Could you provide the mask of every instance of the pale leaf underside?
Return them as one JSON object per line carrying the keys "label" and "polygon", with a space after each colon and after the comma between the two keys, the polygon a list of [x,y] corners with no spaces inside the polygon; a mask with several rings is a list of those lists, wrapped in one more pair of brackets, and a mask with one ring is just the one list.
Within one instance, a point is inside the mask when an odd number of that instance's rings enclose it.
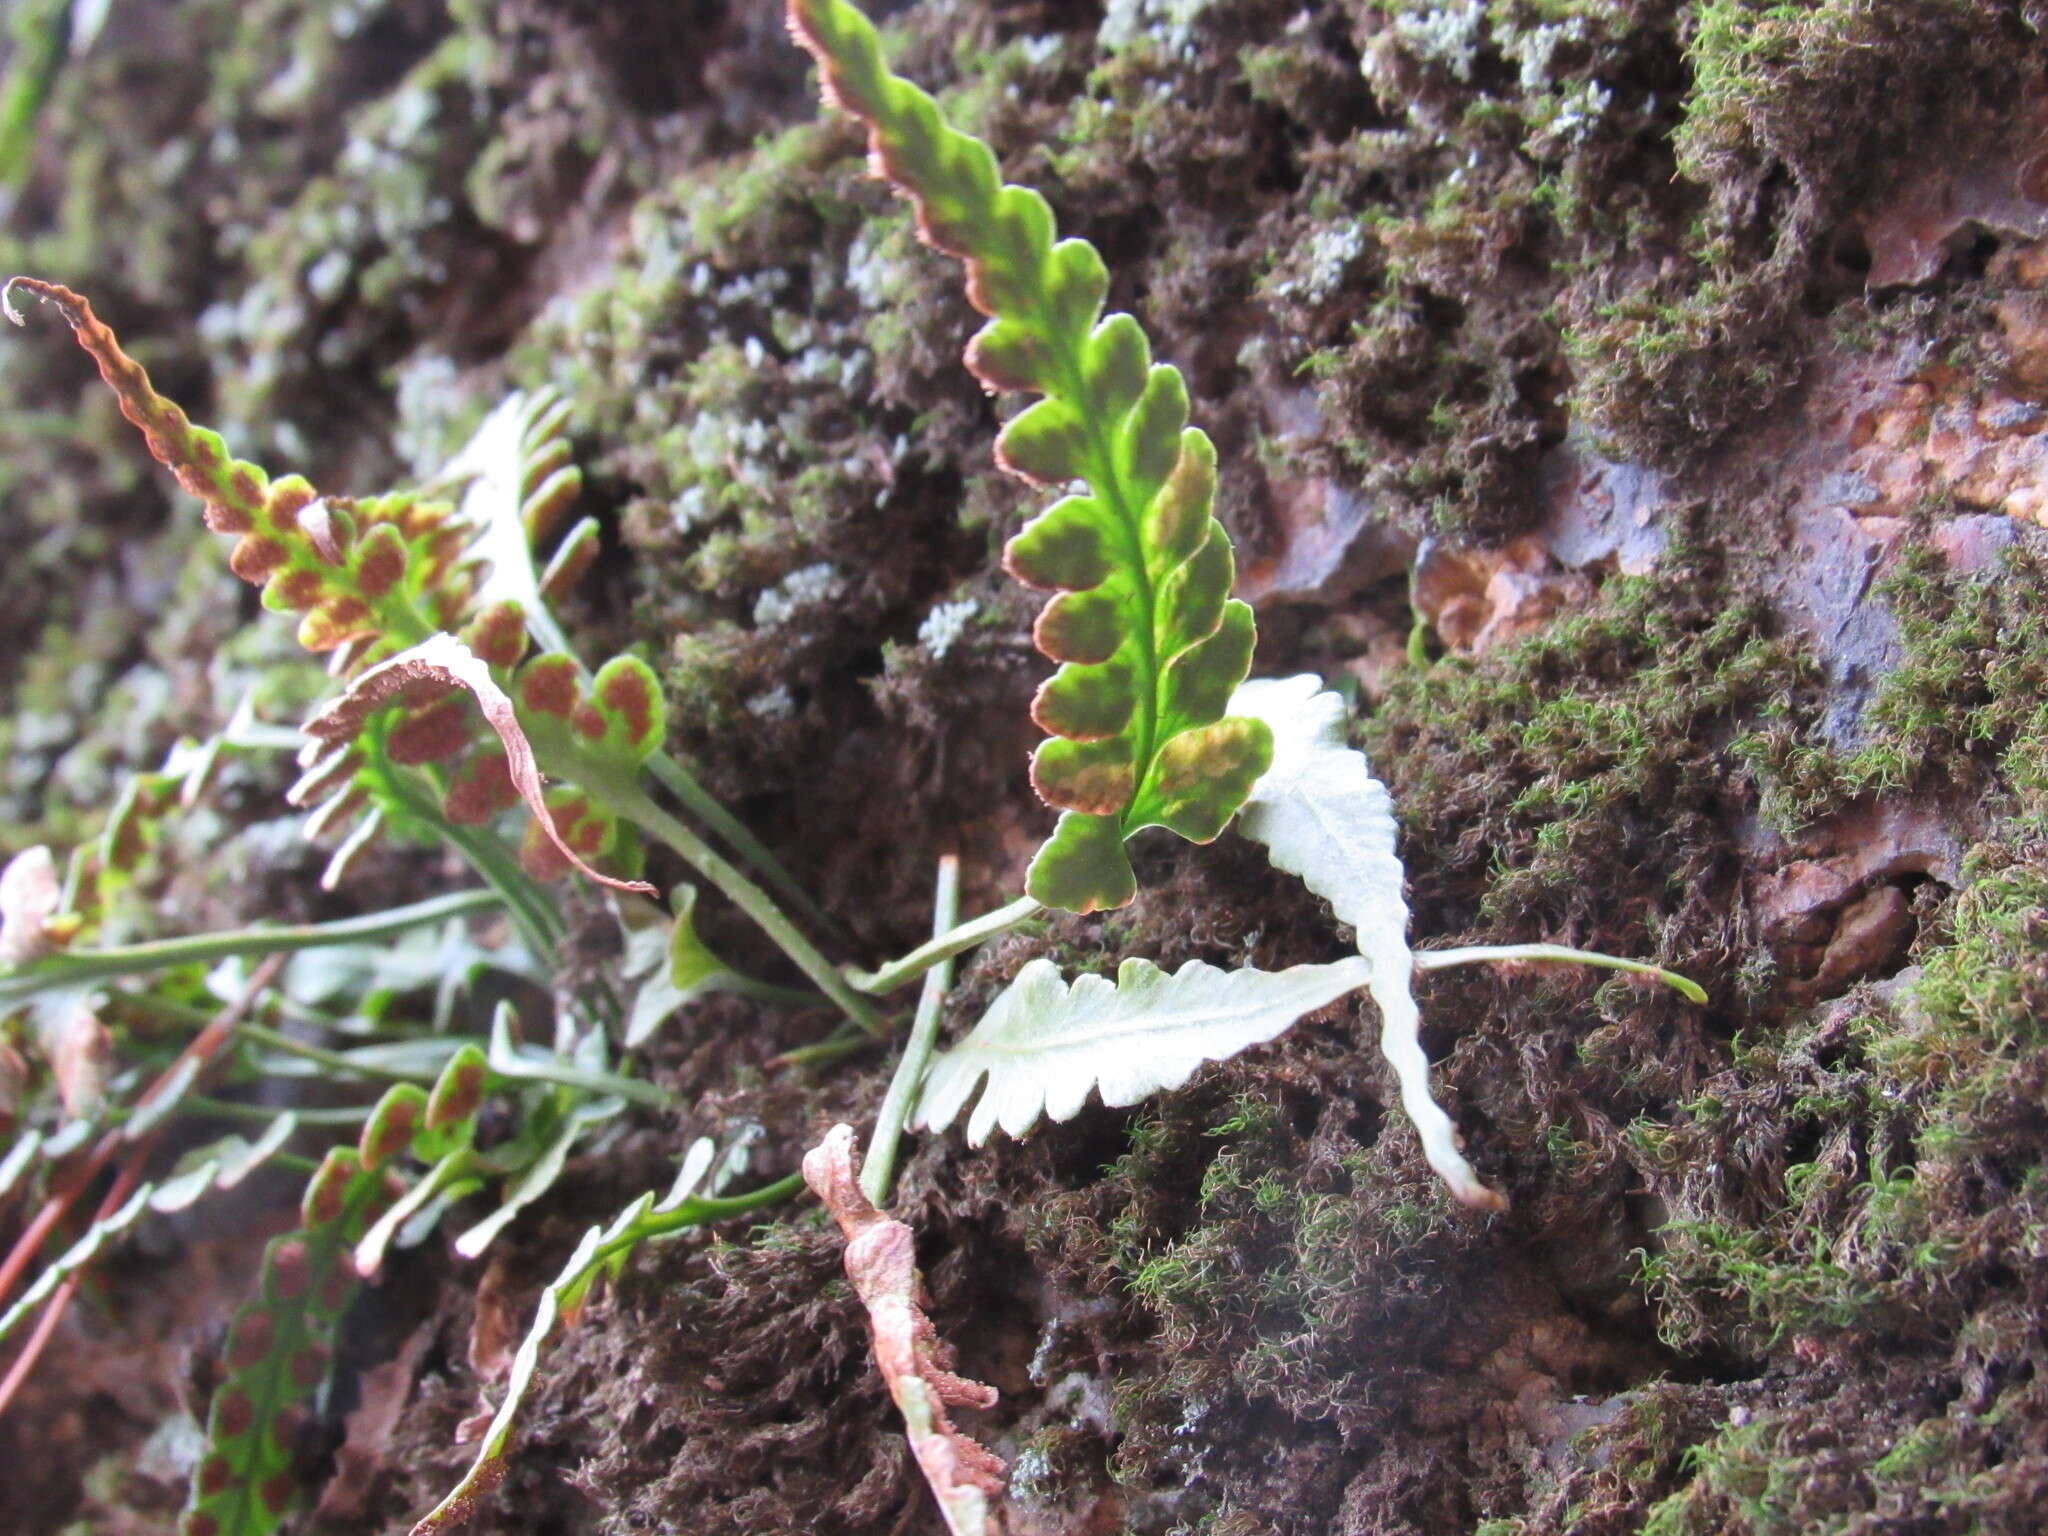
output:
{"label": "pale leaf underside", "polygon": [[533,750],[510,699],[491,677],[489,667],[453,635],[440,634],[367,670],[353,680],[346,691],[307,720],[302,728],[308,736],[334,747],[353,738],[373,711],[397,699],[416,703],[459,688],[471,693],[505,750],[510,779],[541,830],[565,858],[589,879],[615,889],[655,895],[654,887],[644,882],[614,879],[591,868],[563,838],[544,799],[543,783]]}
{"label": "pale leaf underside", "polygon": [[1301,876],[1310,889],[1330,902],[1337,918],[1353,927],[1382,1019],[1381,1050],[1396,1074],[1403,1108],[1416,1128],[1427,1160],[1461,1203],[1496,1210],[1506,1202],[1481,1181],[1460,1151],[1455,1126],[1430,1093],[1428,1060],[1421,1043],[1419,1010],[1412,994],[1413,959],[1407,939],[1408,918],[1391,796],[1370,773],[1366,758],[1345,741],[1346,704],[1310,674],[1288,678],[1242,684],[1230,702],[1232,712],[1265,721],[1273,735],[1273,761],[1239,813],[1239,831],[1265,845],[1275,866]]}
{"label": "pale leaf underside", "polygon": [[978,1146],[996,1126],[1020,1136],[1044,1114],[1057,1121],[1072,1118],[1095,1089],[1107,1106],[1124,1106],[1186,1082],[1199,1067],[1275,1038],[1299,1018],[1368,983],[1369,963],[1359,958],[1277,972],[1226,971],[1196,960],[1171,975],[1142,958],[1124,961],[1115,980],[1086,974],[1069,985],[1049,959],[1029,961],[967,1038],[933,1062],[918,1109],[919,1122],[932,1130],[949,1126],[983,1077],[989,1080],[968,1122],[968,1140]]}

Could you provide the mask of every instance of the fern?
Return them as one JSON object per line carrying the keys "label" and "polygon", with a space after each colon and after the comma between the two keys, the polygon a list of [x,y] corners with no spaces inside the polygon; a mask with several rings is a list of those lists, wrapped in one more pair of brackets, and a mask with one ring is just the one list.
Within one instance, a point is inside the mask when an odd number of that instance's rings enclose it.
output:
{"label": "fern", "polygon": [[[297,1116],[287,1111],[253,1144],[232,1136],[187,1154],[172,1175],[160,1183],[144,1183],[88,1227],[65,1252],[51,1262],[0,1317],[0,1340],[5,1340],[70,1278],[83,1273],[109,1243],[150,1212],[171,1214],[187,1209],[213,1189],[230,1189],[275,1155],[298,1128]],[[183,1092],[171,1088],[147,1108],[131,1116],[125,1128],[132,1138],[138,1138],[173,1109]],[[39,1138],[22,1139],[0,1165],[0,1196],[4,1196],[33,1159]]]}
{"label": "fern", "polygon": [[1212,515],[1216,453],[1204,433],[1187,427],[1187,387],[1175,367],[1153,364],[1144,331],[1130,314],[1102,315],[1108,277],[1100,254],[1083,239],[1056,240],[1052,211],[1037,192],[1002,182],[990,147],[948,124],[928,94],[886,68],[872,24],[846,0],[789,0],[790,31],[818,61],[827,97],[868,125],[871,165],[913,201],[922,238],[966,263],[969,299],[990,321],[968,346],[967,365],[990,390],[1024,390],[1045,396],[1005,426],[995,449],[1001,467],[1039,487],[1084,482],[1088,491],[1059,500],[1010,540],[1004,564],[1023,583],[1058,590],[1034,626],[1037,646],[1061,666],[1036,694],[1032,717],[1050,735],[1033,756],[1032,785],[1062,816],[1026,878],[1031,897],[1078,913],[1125,904],[1136,892],[1124,839],[1153,824],[1205,843],[1222,831],[1270,760],[1270,738],[1261,722],[1226,715],[1227,700],[1249,668],[1256,634],[1250,607],[1228,597],[1236,569],[1229,537]]}
{"label": "fern", "polygon": [[[471,1258],[558,1175],[574,1137],[621,1106],[618,1099],[601,1100],[539,1128],[486,1155],[474,1150],[478,1124],[499,1055],[468,1043],[455,1050],[429,1090],[410,1083],[395,1085],[375,1104],[354,1148],[332,1151],[307,1190],[301,1230],[272,1244],[266,1255],[261,1293],[231,1324],[227,1349],[229,1376],[213,1402],[207,1453],[199,1466],[180,1536],[265,1536],[289,1509],[299,1490],[291,1468],[290,1420],[300,1403],[324,1383],[333,1327],[362,1279],[375,1274],[385,1250],[403,1225],[431,1221],[457,1197],[480,1187],[490,1175],[511,1174],[515,1181],[500,1212],[466,1235],[459,1245]],[[426,1164],[426,1172],[404,1191],[393,1171],[403,1155]],[[222,1175],[214,1162],[202,1170],[208,1178],[239,1178],[261,1143]],[[162,1207],[169,1184],[152,1201]]]}
{"label": "fern", "polygon": [[453,574],[466,542],[449,505],[401,495],[354,502],[322,499],[302,476],[272,480],[259,466],[232,457],[218,433],[194,425],[179,406],[161,395],[82,296],[58,284],[17,276],[0,295],[9,319],[23,323],[11,300],[17,288],[57,307],[117,398],[124,415],[142,431],[151,455],[171,470],[183,489],[203,502],[208,528],[237,538],[229,564],[244,579],[261,586],[266,609],[300,613],[299,639],[317,653],[360,644],[362,660],[414,645],[458,616],[470,586]]}
{"label": "fern", "polygon": [[1113,1108],[1183,1084],[1199,1067],[1274,1039],[1300,1017],[1357,989],[1369,989],[1381,1012],[1381,1050],[1395,1074],[1402,1107],[1417,1131],[1426,1160],[1456,1199],[1478,1209],[1501,1210],[1506,1200],[1482,1182],[1462,1153],[1452,1120],[1432,1096],[1412,972],[1483,961],[1579,963],[1649,975],[1699,1003],[1707,999],[1694,983],[1654,965],[1551,944],[1509,945],[1412,953],[1391,798],[1344,736],[1345,705],[1311,676],[1243,684],[1231,707],[1268,725],[1275,758],[1241,812],[1240,829],[1265,845],[1275,865],[1299,876],[1355,931],[1359,955],[1333,964],[1296,966],[1280,972],[1225,971],[1196,960],[1170,976],[1141,958],[1124,961],[1115,980],[1083,975],[1069,985],[1047,959],[1028,962],[963,1041],[934,1059],[916,1111],[922,1125],[942,1131],[981,1086],[966,1134],[978,1146],[996,1126],[1020,1136],[1043,1115],[1060,1121],[1078,1114],[1092,1091]]}
{"label": "fern", "polygon": [[[390,768],[425,769],[446,814],[433,830],[471,825],[523,800],[537,827],[522,849],[529,865],[546,875],[574,869],[627,890],[652,888],[595,874],[587,860],[601,855],[633,867],[641,831],[662,840],[758,923],[826,996],[870,1033],[882,1029],[874,1010],[757,885],[641,787],[643,769],[786,893],[794,882],[660,746],[664,728],[661,694],[651,669],[635,658],[617,657],[588,678],[573,656],[555,650],[524,663],[529,627],[559,633],[518,598],[480,599],[486,557],[502,558],[512,588],[548,598],[595,556],[595,523],[579,523],[538,577],[531,573],[531,535],[561,517],[581,481],[567,466],[557,407],[544,401],[508,409],[498,429],[495,472],[465,466],[450,484],[483,481],[476,522],[447,500],[412,492],[355,500],[319,497],[301,476],[277,480],[229,454],[218,434],[193,425],[179,406],[159,394],[81,295],[54,283],[17,276],[0,289],[0,308],[18,324],[17,289],[58,308],[158,460],[204,505],[208,527],[237,539],[229,564],[263,589],[266,607],[302,613],[298,635],[307,648],[335,653],[331,669],[351,683],[344,697],[307,727],[325,743],[307,753],[293,803],[317,806],[308,827],[336,830],[394,784]],[[516,909],[524,905],[476,843],[450,836]],[[392,807],[378,803],[338,853],[331,880]],[[449,692],[465,687],[483,707],[488,733]],[[529,547],[508,554],[515,520]],[[571,781],[542,792],[541,771]]]}
{"label": "fern", "polygon": [[1283,972],[1225,971],[1196,960],[1171,975],[1144,959],[1124,960],[1114,980],[1086,974],[1067,984],[1049,959],[1028,962],[963,1042],[937,1059],[928,1075],[919,1113],[921,1123],[935,1130],[949,1125],[984,1077],[989,1082],[968,1122],[968,1141],[979,1146],[996,1126],[1020,1136],[1044,1114],[1057,1121],[1073,1118],[1094,1089],[1111,1108],[1134,1104],[1155,1092],[1181,1086],[1203,1063],[1223,1059],[1277,1036],[1298,1019],[1369,983],[1370,965],[1360,957],[1328,965],[1295,967]]}
{"label": "fern", "polygon": [[[472,824],[517,799],[533,811],[536,835],[529,836],[522,858],[532,871],[554,875],[572,866],[597,883],[653,894],[653,886],[603,875],[585,860],[616,851],[620,822],[602,803],[567,786],[545,790],[536,751],[512,699],[496,680],[510,649],[481,654],[453,635],[440,633],[359,673],[345,692],[304,722],[312,762],[292,794],[302,804],[336,778],[353,775],[358,761],[351,750],[372,717],[394,701],[410,711],[381,744],[386,755],[401,763],[430,763],[454,756],[469,746],[469,717],[453,697],[460,690],[471,694],[499,745],[495,754],[471,759],[484,768],[450,788],[444,808],[451,822]],[[516,687],[544,748],[589,780],[633,772],[658,743],[662,726],[662,697],[650,668],[636,658],[615,657],[587,687],[567,657],[542,655],[519,670]]]}
{"label": "fern", "polygon": [[360,1284],[348,1252],[387,1191],[385,1178],[351,1149],[333,1149],[307,1187],[298,1230],[272,1241],[265,1252],[258,1295],[231,1320],[225,1354],[228,1375],[212,1399],[205,1450],[196,1468],[178,1536],[268,1536],[296,1501],[301,1488],[293,1465],[301,1406],[328,1378],[335,1327]]}
{"label": "fern", "polygon": [[[707,1137],[691,1145],[670,1191],[659,1199],[651,1192],[642,1195],[609,1223],[588,1229],[557,1279],[543,1289],[532,1324],[514,1358],[501,1400],[481,1438],[472,1466],[437,1506],[413,1526],[412,1536],[429,1536],[469,1520],[482,1500],[504,1480],[520,1410],[547,1343],[559,1325],[573,1325],[598,1280],[616,1277],[642,1243],[668,1237],[711,1221],[744,1214],[787,1198],[802,1185],[798,1174],[744,1195],[721,1199],[716,1192],[725,1169],[714,1171],[714,1146]],[[709,1177],[713,1193],[698,1193]]]}

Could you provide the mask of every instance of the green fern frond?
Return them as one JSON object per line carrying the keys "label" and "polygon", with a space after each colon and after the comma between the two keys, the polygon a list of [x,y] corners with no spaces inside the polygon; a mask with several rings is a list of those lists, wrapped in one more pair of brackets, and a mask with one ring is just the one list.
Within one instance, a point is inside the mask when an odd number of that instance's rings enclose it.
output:
{"label": "green fern frond", "polygon": [[296,1501],[301,1488],[294,1466],[297,1427],[305,1402],[328,1378],[335,1328],[360,1284],[349,1253],[387,1191],[385,1177],[366,1166],[352,1149],[332,1150],[306,1189],[300,1229],[272,1241],[265,1253],[258,1296],[232,1318],[225,1348],[227,1376],[211,1402],[205,1451],[196,1468],[178,1536],[269,1536]]}
{"label": "green fern frond", "polygon": [[58,284],[17,276],[0,291],[0,308],[21,324],[12,299],[17,289],[55,305],[118,398],[123,414],[143,432],[150,454],[172,471],[181,487],[204,503],[208,528],[237,538],[229,564],[244,579],[262,587],[265,608],[300,614],[299,640],[319,653],[358,643],[385,655],[425,639],[434,627],[416,605],[431,579],[447,510],[323,499],[296,474],[272,481],[261,467],[234,458],[216,432],[194,425],[179,406],[156,391],[143,367],[129,356],[84,297]]}
{"label": "green fern frond", "polygon": [[1003,183],[991,148],[948,124],[929,95],[885,66],[873,25],[846,0],[789,0],[791,33],[818,61],[827,98],[867,123],[872,167],[912,200],[923,239],[966,262],[969,300],[990,320],[968,347],[966,364],[991,391],[1026,390],[1045,397],[1009,422],[996,445],[1001,466],[1037,486],[1086,485],[1042,513],[1009,543],[1005,567],[1025,584],[1057,591],[1034,627],[1037,646],[1061,666],[1036,695],[1032,717],[1050,735],[1034,755],[1031,780],[1041,797],[1064,814],[1030,869],[1027,890],[1044,903],[1082,912],[1125,904],[1136,889],[1123,841],[1144,826],[1162,825],[1196,842],[1216,837],[1271,760],[1265,724],[1225,715],[1228,698],[1248,672],[1256,633],[1250,607],[1228,597],[1236,569],[1229,537],[1212,515],[1216,454],[1207,436],[1188,426],[1188,390],[1177,368],[1153,363],[1144,331],[1130,314],[1102,315],[1108,277],[1100,255],[1086,240],[1057,238],[1051,209],[1036,191]]}

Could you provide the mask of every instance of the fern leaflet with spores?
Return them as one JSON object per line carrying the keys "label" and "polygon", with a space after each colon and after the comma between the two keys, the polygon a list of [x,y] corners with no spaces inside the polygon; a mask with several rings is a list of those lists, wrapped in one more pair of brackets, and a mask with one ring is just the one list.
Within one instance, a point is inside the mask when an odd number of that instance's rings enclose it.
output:
{"label": "fern leaflet with spores", "polygon": [[1004,565],[1021,582],[1056,591],[1033,630],[1038,647],[1060,666],[1033,700],[1033,720],[1049,734],[1032,759],[1033,788],[1063,815],[1031,866],[1026,890],[1041,903],[1081,912],[1123,905],[1136,893],[1125,838],[1155,824],[1202,843],[1221,833],[1269,762],[1271,741],[1263,722],[1227,715],[1228,700],[1249,669],[1256,634],[1250,607],[1229,597],[1236,567],[1229,537],[1213,516],[1215,450],[1203,432],[1189,427],[1187,386],[1175,367],[1154,363],[1144,331],[1130,314],[1103,314],[1108,278],[1101,256],[1086,240],[1057,238],[1052,212],[1038,192],[1002,182],[991,148],[948,124],[930,96],[883,64],[874,27],[846,0],[789,0],[793,36],[818,60],[827,97],[867,124],[872,166],[913,201],[922,238],[966,263],[969,301],[990,320],[968,347],[966,364],[991,391],[1023,390],[1044,396],[1006,425],[995,449],[1001,467],[1037,486],[1086,485],[1040,514],[1009,542]]}
{"label": "fern leaflet with spores", "polygon": [[351,1148],[332,1149],[305,1191],[300,1228],[272,1241],[265,1252],[258,1295],[231,1320],[225,1349],[226,1379],[215,1393],[208,1420],[206,1448],[194,1470],[188,1504],[178,1526],[179,1536],[269,1536],[297,1500],[302,1487],[295,1466],[297,1431],[306,1401],[328,1379],[335,1329],[361,1284],[349,1252],[388,1191],[384,1177]]}

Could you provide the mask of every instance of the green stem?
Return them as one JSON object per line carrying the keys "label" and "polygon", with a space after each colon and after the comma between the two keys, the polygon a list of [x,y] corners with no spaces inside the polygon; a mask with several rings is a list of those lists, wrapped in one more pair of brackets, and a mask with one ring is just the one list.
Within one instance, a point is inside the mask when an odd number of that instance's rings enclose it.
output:
{"label": "green stem", "polygon": [[393,938],[411,930],[497,909],[502,901],[495,891],[459,892],[385,912],[331,922],[194,935],[78,953],[59,953],[0,971],[0,1005],[16,1003],[44,990],[161,970],[185,964],[206,963]]}
{"label": "green stem", "polygon": [[[733,1197],[690,1197],[672,1212],[651,1213],[635,1226],[634,1242],[691,1226],[741,1215],[787,1200],[802,1192],[805,1186],[801,1173],[793,1173],[760,1189]],[[623,1239],[612,1247],[631,1246]]]}
{"label": "green stem", "polygon": [[436,830],[465,857],[469,864],[503,900],[524,945],[539,963],[552,965],[565,926],[546,896],[518,865],[515,857],[491,836],[475,828],[460,827],[436,817]]}
{"label": "green stem", "polygon": [[876,1046],[884,1038],[872,1035],[851,1024],[845,1024],[826,1039],[797,1047],[771,1058],[767,1065],[773,1069],[830,1064]]}
{"label": "green stem", "polygon": [[654,1084],[616,1074],[575,1067],[559,1054],[519,1047],[513,1039],[514,1012],[508,1002],[500,1002],[493,1020],[487,1062],[491,1071],[501,1077],[546,1082],[603,1095],[612,1095],[653,1108],[670,1108],[673,1102],[672,1096]]}
{"label": "green stem", "polygon": [[1027,895],[989,913],[953,927],[904,956],[868,973],[850,968],[844,973],[850,985],[862,992],[880,995],[908,983],[934,966],[1011,929],[1041,910],[1041,904]]}
{"label": "green stem", "polygon": [[610,807],[671,848],[746,913],[822,991],[855,1022],[870,1033],[880,1033],[883,1025],[874,1009],[792,923],[766,892],[671,814],[653,802],[637,785],[607,784],[601,794]]}
{"label": "green stem", "polygon": [[[280,1110],[272,1106],[219,1099],[201,1095],[190,1095],[182,1102],[181,1110],[192,1115],[269,1123],[279,1118]],[[375,1105],[350,1107],[318,1108],[293,1107],[290,1112],[302,1126],[332,1126],[359,1125],[369,1118]]]}
{"label": "green stem", "polygon": [[[900,1138],[931,1056],[952,975],[951,958],[941,958],[925,974],[924,985],[908,1039],[878,1116],[860,1178],[862,1191],[873,1206],[883,1207],[892,1188]],[[959,860],[949,853],[940,859],[934,901],[934,931],[941,938],[956,925],[958,912]]]}
{"label": "green stem", "polygon": [[[835,932],[835,925],[767,847],[696,779],[682,763],[664,750],[656,750],[644,765],[654,778],[690,812],[734,850],[756,872],[824,931]],[[569,656],[586,683],[592,675],[543,601],[530,604],[526,623],[544,649]]]}
{"label": "green stem", "polygon": [[1413,953],[1415,969],[1423,971],[1481,962],[1527,962],[1583,964],[1654,977],[1700,1005],[1708,1002],[1706,991],[1682,975],[1648,963],[1558,945],[1538,944],[1475,946],[1437,950],[1420,950]]}
{"label": "green stem", "polygon": [[356,1076],[391,1082],[433,1082],[439,1075],[439,1069],[410,1072],[353,1059],[341,1052],[322,1047],[245,1020],[234,1026],[238,1035],[258,1045]]}
{"label": "green stem", "polygon": [[490,834],[480,828],[455,826],[440,810],[440,797],[416,794],[404,775],[389,759],[384,746],[390,723],[380,719],[371,726],[372,748],[366,760],[385,792],[410,816],[433,829],[434,833],[461,853],[480,877],[502,897],[525,946],[540,963],[551,964],[565,928],[550,895],[520,867],[515,856]]}
{"label": "green stem", "polygon": [[836,926],[771,851],[678,761],[665,752],[656,752],[645,764],[649,771],[686,809],[727,843],[757,874],[828,934],[837,932]]}
{"label": "green stem", "polygon": [[674,1097],[654,1083],[609,1073],[588,1071],[568,1065],[557,1057],[544,1062],[522,1059],[516,1071],[506,1071],[502,1062],[494,1057],[490,1068],[501,1075],[550,1083],[602,1095],[616,1096],[649,1108],[668,1109],[674,1106]]}

